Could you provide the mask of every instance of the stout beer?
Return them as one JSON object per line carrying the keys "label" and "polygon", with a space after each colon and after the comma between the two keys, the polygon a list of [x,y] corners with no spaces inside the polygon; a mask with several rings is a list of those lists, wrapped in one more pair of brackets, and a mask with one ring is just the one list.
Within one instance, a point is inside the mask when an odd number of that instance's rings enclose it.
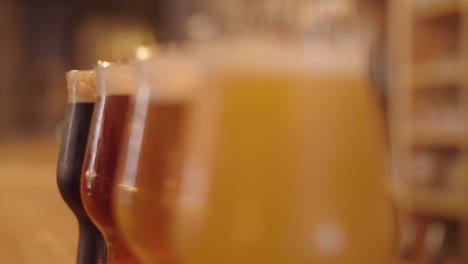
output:
{"label": "stout beer", "polygon": [[71,71],[67,73],[68,97],[69,99],[66,118],[64,136],[62,140],[57,173],[57,181],[61,195],[75,215],[79,223],[79,240],[77,264],[86,264],[97,263],[100,253],[102,242],[102,238],[100,233],[87,215],[83,206],[80,191],[80,179],[89,130],[96,98],[96,83],[94,71]]}

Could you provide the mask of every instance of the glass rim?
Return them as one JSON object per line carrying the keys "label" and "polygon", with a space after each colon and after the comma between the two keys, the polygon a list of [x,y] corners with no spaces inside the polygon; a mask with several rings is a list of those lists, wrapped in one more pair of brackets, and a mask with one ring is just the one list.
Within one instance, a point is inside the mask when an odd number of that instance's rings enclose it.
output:
{"label": "glass rim", "polygon": [[145,93],[149,96],[151,101],[186,101],[191,97],[201,82],[202,60],[195,52],[187,50],[184,46],[167,46],[167,50],[160,52],[150,54],[143,51],[143,56],[138,57],[141,58],[136,61],[137,89],[141,93]]}
{"label": "glass rim", "polygon": [[74,69],[66,72],[66,77],[68,96],[68,103],[91,102],[96,102],[97,87],[96,78],[96,74],[94,70],[78,70]]}
{"label": "glass rim", "polygon": [[134,93],[135,87],[135,76],[134,61],[111,61],[99,60],[95,67],[97,83],[97,91],[98,95],[130,95]]}
{"label": "glass rim", "polygon": [[268,74],[273,76],[277,75],[321,76],[342,74],[345,75],[358,75],[367,74],[369,61],[366,55],[369,47],[365,45],[367,43],[365,39],[352,39],[332,46],[328,41],[303,40],[278,38],[261,36],[253,37],[247,36],[230,39],[222,39],[207,45],[201,46],[202,54],[207,58],[203,58],[208,74],[219,73],[225,71],[233,71],[250,72],[253,74]]}

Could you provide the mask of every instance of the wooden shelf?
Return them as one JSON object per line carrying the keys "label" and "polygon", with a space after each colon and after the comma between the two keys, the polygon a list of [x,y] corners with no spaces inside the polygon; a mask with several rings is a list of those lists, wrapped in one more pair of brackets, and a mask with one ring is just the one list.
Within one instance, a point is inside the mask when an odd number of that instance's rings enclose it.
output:
{"label": "wooden shelf", "polygon": [[414,131],[412,139],[412,143],[414,146],[425,147],[463,147],[463,133],[456,131],[451,132],[445,131],[423,131],[420,129]]}
{"label": "wooden shelf", "polygon": [[[468,263],[468,254],[462,250],[468,246],[468,165],[468,126],[467,120],[468,101],[465,68],[468,51],[467,39],[468,21],[468,0],[389,0],[389,46],[391,79],[389,93],[390,124],[395,165],[395,176],[399,189],[393,192],[402,212],[402,216],[411,218],[421,216],[427,222],[442,220],[456,221],[460,228],[457,232],[457,245],[460,249],[455,256],[444,256],[440,263]],[[430,263],[428,256],[416,248],[412,248],[410,254],[416,263]],[[419,161],[415,155],[440,156],[440,162],[435,158],[428,158],[427,162],[435,162],[433,168],[419,166]],[[440,178],[426,184],[414,180],[426,180],[415,176],[429,176],[429,172]],[[424,223],[418,223],[419,227],[424,227]]]}
{"label": "wooden shelf", "polygon": [[406,194],[400,193],[396,193],[396,201],[401,205],[411,211],[440,217],[452,218],[459,219],[464,217],[467,213],[466,202],[462,195],[455,195],[451,193],[442,191],[422,190],[411,190],[411,192]]}
{"label": "wooden shelf", "polygon": [[452,59],[448,59],[430,63],[422,64],[418,65],[414,65],[413,70],[413,83],[415,90],[440,89],[459,87],[459,65],[458,61]]}
{"label": "wooden shelf", "polygon": [[417,19],[435,19],[460,14],[462,11],[461,5],[459,0],[415,0],[414,3],[414,17]]}

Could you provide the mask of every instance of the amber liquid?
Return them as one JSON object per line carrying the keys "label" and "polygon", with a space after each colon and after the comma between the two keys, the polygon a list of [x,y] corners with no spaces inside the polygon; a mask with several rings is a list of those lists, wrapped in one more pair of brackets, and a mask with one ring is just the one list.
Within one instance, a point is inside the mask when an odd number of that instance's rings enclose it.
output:
{"label": "amber liquid", "polygon": [[[178,178],[181,169],[182,145],[182,133],[184,129],[186,108],[183,104],[171,103],[151,103],[143,115],[147,116],[141,124],[136,121],[143,116],[137,116],[132,126],[143,129],[140,137],[140,131],[130,131],[131,142],[137,141],[137,144],[126,144],[127,148],[122,157],[123,164],[122,173],[116,185],[116,210],[121,229],[125,236],[136,253],[146,263],[174,263],[173,256],[168,247],[168,235],[170,218],[169,214],[174,205],[173,201],[177,190]],[[136,165],[132,166],[133,159],[136,159]]]}
{"label": "amber liquid", "polygon": [[107,259],[107,264],[128,263],[138,263],[132,254],[126,247],[120,236],[114,220],[112,206],[112,187],[115,181],[117,164],[124,132],[126,128],[127,112],[129,108],[130,99],[130,95],[111,95],[107,96],[100,96],[97,101],[84,162],[81,183],[81,190],[83,202],[86,210],[91,219],[102,233],[105,239],[108,248]]}
{"label": "amber liquid", "polygon": [[[187,264],[268,264],[339,264],[390,263],[394,242],[394,218],[386,188],[387,164],[381,117],[371,88],[363,77],[332,74],[320,76],[280,75],[253,75],[245,73],[239,74],[228,74],[216,84],[224,90],[217,100],[222,102],[219,112],[220,116],[214,146],[213,162],[209,163],[205,172],[196,174],[188,172],[182,175],[182,182],[192,182],[193,186],[184,185],[180,190],[178,202],[171,217],[171,243],[180,263]],[[203,134],[196,141],[204,140]]]}
{"label": "amber liquid", "polygon": [[209,264],[337,264],[390,263],[394,242],[394,218],[386,188],[387,164],[381,117],[372,90],[366,81],[353,76],[275,76],[246,74],[222,77],[215,85],[220,94],[202,98],[200,105],[215,106],[209,111],[191,113],[186,119],[205,121],[191,123],[189,131],[196,127],[196,133],[190,132],[186,143],[188,151],[183,151],[184,111],[180,109],[166,112],[154,105],[134,119],[135,132],[144,127],[142,137],[132,136],[125,159],[127,163],[117,184],[116,201],[118,220],[130,245],[146,263]]}

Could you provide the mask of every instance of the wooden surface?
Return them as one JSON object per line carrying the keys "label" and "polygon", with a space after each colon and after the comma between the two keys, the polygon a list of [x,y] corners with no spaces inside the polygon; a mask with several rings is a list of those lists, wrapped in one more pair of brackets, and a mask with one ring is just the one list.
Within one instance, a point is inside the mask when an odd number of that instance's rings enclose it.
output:
{"label": "wooden surface", "polygon": [[62,200],[56,186],[55,171],[58,154],[58,145],[51,141],[36,140],[23,142],[14,141],[0,143],[0,263],[5,264],[59,264],[74,263],[77,231],[77,225],[73,216]]}

